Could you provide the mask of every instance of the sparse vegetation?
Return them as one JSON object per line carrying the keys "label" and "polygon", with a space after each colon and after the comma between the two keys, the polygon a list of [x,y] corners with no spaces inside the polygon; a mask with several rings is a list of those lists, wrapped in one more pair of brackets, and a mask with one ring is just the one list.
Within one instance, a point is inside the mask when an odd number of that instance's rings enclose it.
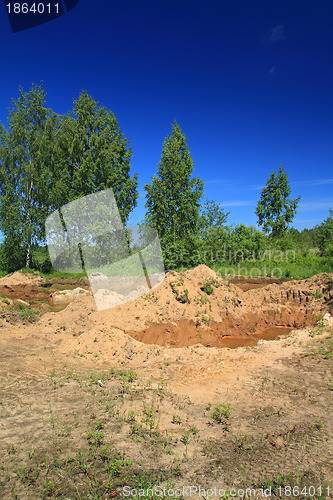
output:
{"label": "sparse vegetation", "polygon": [[203,291],[208,295],[210,295],[213,293],[214,289],[214,287],[216,288],[220,287],[220,283],[219,283],[218,279],[212,278],[207,278],[202,288],[200,289]]}
{"label": "sparse vegetation", "polygon": [[176,287],[179,287],[183,285],[183,280],[182,280],[177,283],[170,281],[170,283],[169,283],[173,292],[176,296],[176,300],[177,300],[182,303],[189,303],[190,301],[188,296],[189,292],[187,289],[184,289],[180,290]]}
{"label": "sparse vegetation", "polygon": [[218,424],[222,424],[225,430],[230,430],[230,426],[231,404],[220,404],[216,405],[211,416],[211,418],[214,422]]}
{"label": "sparse vegetation", "polygon": [[[102,498],[121,495],[124,484],[139,488],[177,485],[180,480],[187,482],[189,471],[195,474],[204,469],[206,489],[216,481],[222,481],[226,499],[232,487],[271,488],[277,495],[280,487],[327,487],[331,483],[321,481],[318,474],[306,468],[291,472],[284,458],[291,445],[295,459],[302,456],[302,463],[306,464],[303,453],[305,445],[314,460],[316,456],[317,436],[325,440],[331,433],[331,415],[313,418],[305,412],[300,423],[299,405],[304,403],[301,381],[304,373],[300,369],[299,380],[289,379],[286,373],[278,379],[266,373],[264,377],[264,390],[254,395],[254,401],[263,403],[279,393],[290,400],[288,406],[248,406],[234,398],[233,403],[209,403],[203,406],[191,403],[187,397],[179,396],[167,389],[164,380],[142,378],[134,370],[116,369],[88,372],[65,367],[50,370],[48,378],[42,384],[30,378],[22,389],[32,391],[39,404],[39,412],[30,414],[37,422],[46,410],[47,418],[44,422],[43,435],[35,434],[28,448],[16,441],[6,444],[4,466],[0,470],[0,491],[5,493],[16,491],[17,495],[39,498]],[[7,411],[10,393],[5,393],[0,403],[1,417]],[[315,386],[310,395],[315,397],[321,389]],[[64,410],[67,399],[70,398],[70,411]],[[328,396],[327,379],[321,383]],[[312,362],[310,357],[303,357],[306,363]],[[314,337],[311,341],[320,343],[321,339]],[[282,472],[272,474],[274,467]],[[49,406],[44,400],[48,393]],[[126,442],[125,452],[120,444]],[[250,466],[251,474],[246,473]]]}
{"label": "sparse vegetation", "polygon": [[172,423],[175,424],[179,424],[179,426],[182,422],[182,418],[178,415],[175,415],[175,413],[172,418]]}
{"label": "sparse vegetation", "polygon": [[[277,493],[279,487],[330,484],[331,463],[323,463],[322,454],[329,452],[333,425],[328,409],[333,388],[331,364],[333,332],[329,328],[330,317],[324,317],[325,305],[330,301],[331,275],[317,277],[304,287],[270,286],[271,300],[295,301],[298,313],[306,303],[316,322],[301,346],[296,334],[274,348],[287,347],[279,352],[283,360],[283,370],[277,369],[266,354],[271,352],[268,344],[252,353],[252,348],[232,352],[202,347],[211,342],[215,321],[210,329],[196,329],[195,321],[208,322],[216,313],[216,301],[225,296],[225,307],[240,308],[245,301],[243,292],[230,283],[199,279],[197,286],[184,273],[173,278],[171,287],[181,294],[188,289],[193,299],[191,306],[178,304],[167,282],[164,287],[169,301],[181,311],[192,310],[193,344],[180,350],[143,346],[125,337],[114,319],[90,329],[90,323],[73,331],[81,320],[73,307],[69,308],[72,323],[67,323],[68,312],[51,313],[44,323],[22,325],[18,309],[15,321],[20,322],[19,336],[28,331],[35,335],[29,344],[34,352],[27,351],[27,339],[21,349],[20,339],[13,345],[8,345],[5,355],[7,385],[3,384],[0,406],[0,426],[12,425],[15,430],[0,446],[3,458],[0,468],[0,496],[21,498],[111,498],[121,496],[125,484],[135,487],[178,485],[190,482],[192,477],[201,477],[202,486],[222,484],[227,499],[231,488],[265,485]],[[14,332],[12,326],[5,330],[11,302],[3,305],[3,332]],[[170,344],[178,332],[170,322],[165,330]],[[64,359],[61,354],[68,339],[72,349]],[[310,470],[320,464],[326,479]],[[39,327],[45,323],[49,336],[39,336]],[[189,398],[194,383],[200,397]],[[214,289],[212,294],[200,288],[206,283]],[[141,312],[134,308],[133,318],[140,322]],[[20,437],[29,432],[29,443]],[[324,295],[317,298],[312,294],[317,290]],[[151,302],[147,309],[160,306]],[[18,354],[21,362],[14,364]]]}

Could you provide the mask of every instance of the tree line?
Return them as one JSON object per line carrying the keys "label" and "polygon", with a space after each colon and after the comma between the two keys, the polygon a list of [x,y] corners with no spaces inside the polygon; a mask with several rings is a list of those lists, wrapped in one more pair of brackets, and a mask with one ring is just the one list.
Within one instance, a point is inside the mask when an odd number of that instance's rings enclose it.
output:
{"label": "tree line", "polygon": [[[138,173],[131,174],[132,149],[114,114],[94,100],[86,91],[82,91],[68,114],[60,115],[45,106],[46,94],[42,84],[33,85],[27,93],[20,87],[18,99],[12,99],[12,107],[9,111],[8,126],[0,125],[0,229],[3,235],[0,263],[2,270],[11,271],[25,267],[36,267],[33,250],[45,243],[45,220],[50,213],[75,199],[109,188],[113,190],[122,221],[125,227],[138,199]],[[333,256],[333,211],[321,225],[312,230],[299,231],[289,227],[296,213],[300,197],[291,200],[287,174],[281,165],[277,173],[273,171],[261,193],[255,212],[262,230],[242,224],[234,226],[227,225],[228,213],[215,201],[206,199],[204,195],[204,180],[193,176],[194,164],[186,137],[175,120],[170,135],[165,138],[156,174],[144,187],[146,194],[146,213],[141,225],[153,227],[158,231],[166,266],[195,265],[203,262],[209,265],[220,259],[232,262],[254,257],[273,242],[282,249],[292,245],[318,246],[323,255]]]}
{"label": "tree line", "polygon": [[42,85],[33,85],[29,91],[25,93],[21,87],[19,98],[11,100],[13,105],[9,113],[8,128],[1,126],[0,136],[0,228],[4,237],[2,248],[2,264],[9,269],[15,269],[31,265],[31,246],[45,243],[45,220],[51,212],[80,197],[112,187],[123,223],[126,223],[131,212],[136,205],[138,196],[138,174],[130,175],[132,151],[128,140],[124,135],[113,113],[101,106],[84,91],[81,92],[70,113],[62,116],[45,107],[46,93]]}

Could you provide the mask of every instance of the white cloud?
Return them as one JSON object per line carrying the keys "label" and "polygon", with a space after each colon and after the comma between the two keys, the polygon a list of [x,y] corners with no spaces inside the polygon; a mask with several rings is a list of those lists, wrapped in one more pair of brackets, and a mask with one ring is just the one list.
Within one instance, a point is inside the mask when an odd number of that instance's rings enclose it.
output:
{"label": "white cloud", "polygon": [[299,211],[309,211],[324,210],[328,210],[333,207],[333,200],[327,200],[329,201],[313,202],[300,202],[299,207]]}
{"label": "white cloud", "polygon": [[269,30],[268,33],[268,41],[270,42],[274,42],[278,41],[283,40],[285,39],[284,30],[284,26],[282,25],[277,25]]}
{"label": "white cloud", "polygon": [[316,183],[314,185],[332,184],[333,183],[333,179],[324,179],[322,180],[316,181]]}
{"label": "white cloud", "polygon": [[257,203],[250,201],[239,200],[235,200],[233,201],[221,202],[220,205],[222,207],[229,207],[246,206],[253,206]]}
{"label": "white cloud", "polygon": [[211,180],[205,181],[205,184],[226,184],[226,181],[222,179],[214,179],[216,180]]}
{"label": "white cloud", "polygon": [[305,186],[315,186],[324,185],[333,184],[333,179],[319,179],[317,180],[299,181],[295,181],[290,183],[294,185]]}
{"label": "white cloud", "polygon": [[292,224],[294,226],[298,224],[310,224],[315,225],[321,222],[320,220],[318,223],[318,218],[313,218],[301,219],[295,218],[295,219]]}

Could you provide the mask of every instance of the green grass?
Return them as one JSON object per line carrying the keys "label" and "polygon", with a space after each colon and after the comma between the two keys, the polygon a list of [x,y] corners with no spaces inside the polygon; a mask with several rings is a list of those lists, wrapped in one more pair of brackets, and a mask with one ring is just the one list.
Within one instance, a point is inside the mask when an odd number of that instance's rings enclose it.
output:
{"label": "green grass", "polygon": [[327,262],[327,260],[315,254],[305,257],[301,254],[296,254],[295,260],[282,259],[281,262],[270,260],[243,261],[236,265],[231,265],[227,263],[217,267],[218,272],[222,275],[228,274],[256,276],[265,276],[265,275],[278,278],[308,278],[324,272],[332,272],[333,268],[331,264]]}
{"label": "green grass", "polygon": [[15,314],[13,315],[18,315],[21,320],[28,320],[29,322],[33,322],[37,320],[40,313],[38,310],[35,310],[22,304],[13,304],[15,305],[9,307],[8,310],[10,312]]}
{"label": "green grass", "polygon": [[[269,276],[277,278],[308,278],[320,273],[333,271],[333,258],[320,256],[318,249],[301,249],[280,251],[278,248],[269,248],[262,251],[261,257],[257,259],[245,260],[241,260],[236,263],[231,263],[227,261],[216,261],[212,262],[204,258],[192,265],[185,264],[181,267],[177,267],[173,270],[179,271],[183,271],[187,269],[191,269],[202,263],[218,272],[221,276],[230,275],[265,276]],[[47,248],[32,248],[32,261],[34,266],[41,271],[39,274],[46,278],[58,277],[59,278],[82,278],[87,276],[86,272],[79,273],[73,272],[64,273],[53,270],[50,266],[48,272],[41,272],[43,265],[47,267],[49,260]],[[134,276],[137,274],[130,262],[128,265],[122,267],[121,275],[128,276]],[[114,273],[108,268],[100,268],[96,270],[107,275],[120,274],[116,265]],[[205,292],[209,294],[213,293],[214,283],[207,283]],[[25,269],[21,271],[26,273],[37,272],[32,269]],[[7,274],[5,270],[0,271],[1,276]],[[205,255],[210,252],[206,251]]]}
{"label": "green grass", "polygon": [[[331,273],[333,270],[333,261],[314,253],[300,251],[293,254],[289,252],[272,253],[271,257],[264,259],[244,260],[234,264],[226,261],[218,262],[202,262],[217,272],[220,276],[224,277],[227,275],[241,275],[253,277],[257,277],[266,276],[274,278],[286,278],[305,279],[321,273]],[[195,266],[185,266],[181,267],[176,267],[174,271],[184,271],[192,268]],[[212,285],[207,288],[209,293],[212,293]]]}

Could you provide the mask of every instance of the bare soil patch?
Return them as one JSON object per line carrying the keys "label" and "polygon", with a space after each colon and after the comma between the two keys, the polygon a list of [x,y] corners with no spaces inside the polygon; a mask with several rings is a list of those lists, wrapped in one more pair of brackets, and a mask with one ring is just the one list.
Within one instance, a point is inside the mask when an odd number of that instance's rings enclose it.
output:
{"label": "bare soil patch", "polygon": [[280,284],[291,280],[283,278],[285,279],[274,278],[265,276],[238,276],[230,276],[230,282],[235,285],[236,285],[244,291],[246,291],[259,288],[263,288],[268,285],[273,283]]}
{"label": "bare soil patch", "polygon": [[[124,497],[124,486],[145,490],[156,486],[170,488],[194,486],[226,490],[217,498],[229,498],[231,488],[255,488],[257,494],[251,498],[263,498],[261,488],[271,488],[271,499],[292,498],[287,487],[304,488],[298,498],[309,498],[309,487],[313,486],[311,498],[331,498],[333,489],[333,319],[333,274],[322,274],[307,280],[297,280],[246,291],[225,281],[204,265],[185,273],[169,273],[161,285],[146,296],[105,311],[97,311],[92,297],[83,297],[57,313],[48,306],[33,324],[23,317],[28,308],[17,308],[17,317],[6,318],[16,301],[3,294],[0,304],[0,363],[0,498],[41,499],[47,498],[100,499]],[[27,286],[27,300],[33,302],[33,291],[40,293],[43,286],[33,282],[17,284]],[[253,343],[232,349],[238,342]],[[237,494],[233,498],[244,498],[244,494]]]}
{"label": "bare soil patch", "polygon": [[199,343],[206,347],[227,347],[234,348],[242,346],[246,346],[255,345],[260,339],[271,340],[288,335],[292,331],[292,327],[272,327],[264,329],[263,331],[252,334],[244,332],[239,326],[235,331],[223,322],[223,326],[221,323],[214,323],[207,327],[198,326],[193,320],[182,320],[174,324],[170,323],[154,324],[150,324],[145,330],[138,332],[131,332],[131,336],[135,339],[146,344],[156,344],[161,346],[174,348],[194,345]]}
{"label": "bare soil patch", "polygon": [[86,290],[90,290],[88,278],[60,278],[56,277],[46,280],[32,273],[24,274],[21,272],[14,272],[16,273],[0,279],[0,297],[2,297],[2,301],[7,299],[12,303],[16,299],[20,299],[27,302],[36,309],[45,311],[53,309],[47,306],[52,306],[52,302],[50,298],[54,292],[64,290],[71,290],[80,287]]}

